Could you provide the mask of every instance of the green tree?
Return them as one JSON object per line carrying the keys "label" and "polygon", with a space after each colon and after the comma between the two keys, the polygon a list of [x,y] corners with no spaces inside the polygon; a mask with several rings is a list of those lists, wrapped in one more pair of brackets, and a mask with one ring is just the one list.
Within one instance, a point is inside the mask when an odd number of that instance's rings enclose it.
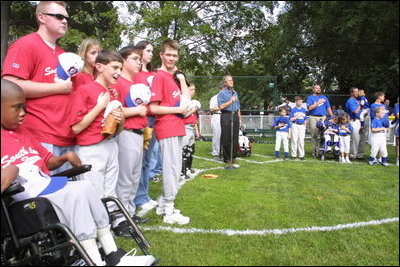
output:
{"label": "green tree", "polygon": [[[280,18],[279,22],[284,30],[282,38],[284,45],[296,53],[305,63],[307,75],[314,81],[323,83],[328,88],[336,79],[339,86],[339,92],[347,93],[350,86],[357,86],[371,91],[382,90],[393,96],[398,94],[398,86],[399,74],[398,70],[399,22],[399,2],[393,1],[287,1],[285,6],[286,11]],[[301,75],[299,76],[296,83],[300,84]]]}
{"label": "green tree", "polygon": [[[89,37],[96,38],[99,40],[104,48],[113,49],[117,49],[121,43],[120,35],[125,28],[118,20],[118,15],[116,7],[114,7],[112,1],[66,1],[67,5],[67,10],[71,19],[68,32],[64,37],[58,40],[58,44],[67,51],[76,52],[82,40]],[[36,3],[27,1],[12,1],[9,11],[9,17],[8,22],[10,26],[9,30],[2,27],[2,39],[4,34],[9,37],[8,45],[22,36],[37,30],[37,24],[35,16]]]}

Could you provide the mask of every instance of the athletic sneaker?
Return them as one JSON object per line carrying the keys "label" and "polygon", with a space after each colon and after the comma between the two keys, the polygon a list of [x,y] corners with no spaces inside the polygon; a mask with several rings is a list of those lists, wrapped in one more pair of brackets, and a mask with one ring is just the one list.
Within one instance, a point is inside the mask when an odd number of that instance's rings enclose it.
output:
{"label": "athletic sneaker", "polygon": [[[165,208],[163,207],[158,206],[156,209],[156,214],[159,215],[165,215]],[[180,210],[179,209],[175,209],[174,208],[173,213],[180,213]]]}
{"label": "athletic sneaker", "polygon": [[367,164],[372,165],[378,165],[379,164],[378,161],[374,160],[375,161],[369,161],[369,163]]}
{"label": "athletic sneaker", "polygon": [[174,212],[172,214],[168,215],[164,215],[163,222],[165,223],[172,224],[177,223],[180,225],[188,224],[190,220],[190,218],[179,213],[175,212],[175,209]]}
{"label": "athletic sneaker", "polygon": [[106,256],[106,265],[109,266],[150,266],[155,262],[155,258],[151,255],[141,256],[135,256],[136,252],[135,248],[132,249],[132,250],[126,253],[123,249],[119,249],[115,252],[111,252],[110,254]]}
{"label": "athletic sneaker", "polygon": [[157,207],[158,206],[158,202],[151,199],[152,200],[150,200],[139,207],[141,210],[136,214],[141,217],[148,213],[151,210]]}
{"label": "athletic sneaker", "polygon": [[381,162],[381,165],[384,166],[388,166],[390,165],[386,162]]}
{"label": "athletic sneaker", "polygon": [[352,163],[348,157],[345,157],[345,163],[352,164]]}

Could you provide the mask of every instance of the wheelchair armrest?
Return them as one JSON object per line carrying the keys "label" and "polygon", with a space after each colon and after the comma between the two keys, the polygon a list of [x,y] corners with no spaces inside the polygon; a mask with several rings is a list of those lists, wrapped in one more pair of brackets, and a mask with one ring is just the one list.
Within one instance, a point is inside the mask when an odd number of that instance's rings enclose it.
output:
{"label": "wheelchair armrest", "polygon": [[87,172],[91,170],[92,166],[93,165],[80,165],[82,166],[72,168],[62,172],[52,175],[53,176],[62,176],[71,177]]}
{"label": "wheelchair armrest", "polygon": [[2,198],[8,197],[24,191],[26,189],[18,182],[14,182],[10,184],[10,185],[1,195]]}

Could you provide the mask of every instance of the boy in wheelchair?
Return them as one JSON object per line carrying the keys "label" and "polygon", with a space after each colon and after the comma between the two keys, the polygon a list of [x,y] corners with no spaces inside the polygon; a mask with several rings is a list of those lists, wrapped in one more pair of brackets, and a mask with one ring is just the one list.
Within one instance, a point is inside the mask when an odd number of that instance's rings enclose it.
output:
{"label": "boy in wheelchair", "polygon": [[[152,255],[140,256],[132,256],[117,247],[110,229],[108,213],[101,200],[93,190],[93,186],[88,181],[81,181],[67,182],[67,177],[49,177],[49,171],[57,168],[67,161],[74,167],[82,165],[80,159],[72,152],[68,152],[58,157],[54,156],[36,141],[22,125],[25,114],[25,94],[18,85],[7,80],[1,79],[1,142],[2,192],[3,188],[3,174],[10,179],[14,179],[22,184],[25,190],[12,196],[17,201],[39,196],[48,199],[51,203],[60,221],[71,229],[89,256],[96,265],[119,265],[124,266],[128,265],[135,266],[151,265],[155,260]],[[8,167],[15,165],[20,170],[17,176],[14,166],[14,172],[9,173]],[[105,256],[105,263],[98,248],[96,238],[100,244]]]}

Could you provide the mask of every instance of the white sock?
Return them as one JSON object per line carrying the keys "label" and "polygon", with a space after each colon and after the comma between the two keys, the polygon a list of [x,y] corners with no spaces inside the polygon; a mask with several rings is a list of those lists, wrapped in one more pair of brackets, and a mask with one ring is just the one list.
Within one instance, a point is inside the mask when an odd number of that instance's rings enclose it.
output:
{"label": "white sock", "polygon": [[88,239],[86,240],[80,241],[81,244],[87,253],[94,263],[98,266],[104,266],[104,262],[102,261],[100,253],[98,249],[97,244],[95,239]]}
{"label": "white sock", "polygon": [[107,255],[114,251],[117,251],[117,247],[114,239],[111,233],[110,229],[110,225],[109,225],[105,227],[97,230],[97,237],[106,255]]}
{"label": "white sock", "polygon": [[172,215],[174,212],[174,202],[168,202],[164,204],[165,214],[166,215]]}

